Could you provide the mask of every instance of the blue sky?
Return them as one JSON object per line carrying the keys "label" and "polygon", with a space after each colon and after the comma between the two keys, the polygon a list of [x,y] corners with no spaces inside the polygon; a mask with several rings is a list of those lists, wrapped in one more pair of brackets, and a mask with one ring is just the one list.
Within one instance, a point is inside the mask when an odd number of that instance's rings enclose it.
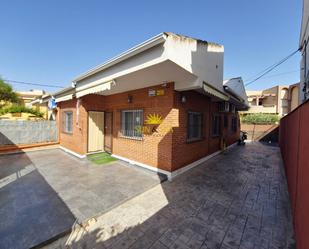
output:
{"label": "blue sky", "polygon": [[[302,0],[260,0],[256,1],[240,0],[232,0],[170,1],[166,0],[142,1],[67,0],[26,0],[0,1],[0,75],[6,79],[63,86],[68,86],[74,77],[94,66],[147,39],[163,31],[169,31],[223,44],[225,48],[225,55],[224,74],[225,78],[240,76],[245,80],[249,79],[257,73],[281,59],[297,49],[300,29],[302,6]],[[296,83],[299,79],[299,67],[300,55],[298,54],[264,78],[251,85],[248,89],[260,89],[274,85]],[[13,84],[14,88],[20,90],[25,90],[38,87]],[[57,88],[46,88],[44,89],[53,93]]]}

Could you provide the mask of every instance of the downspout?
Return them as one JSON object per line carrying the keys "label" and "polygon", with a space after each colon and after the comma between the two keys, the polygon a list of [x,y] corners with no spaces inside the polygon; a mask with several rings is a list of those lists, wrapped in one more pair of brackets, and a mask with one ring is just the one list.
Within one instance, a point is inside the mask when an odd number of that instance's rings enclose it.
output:
{"label": "downspout", "polygon": [[303,72],[304,78],[304,85],[302,90],[304,93],[304,101],[306,100],[307,84],[307,47],[308,41],[305,40],[304,42],[304,46],[302,47],[304,50],[304,74]]}

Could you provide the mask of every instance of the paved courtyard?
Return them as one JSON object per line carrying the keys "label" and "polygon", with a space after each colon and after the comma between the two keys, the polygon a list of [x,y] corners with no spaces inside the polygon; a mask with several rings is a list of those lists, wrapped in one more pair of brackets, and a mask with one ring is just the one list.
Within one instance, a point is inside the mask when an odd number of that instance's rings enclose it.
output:
{"label": "paved courtyard", "polygon": [[279,148],[256,143],[252,143],[242,147],[235,147],[226,153],[216,157],[180,176],[172,182],[164,182],[99,217],[96,222],[91,222],[88,226],[76,228],[71,234],[47,246],[47,248],[101,248],[162,249],[173,248],[186,249],[190,248],[211,249],[256,249],[295,248],[290,210],[287,189]]}
{"label": "paved courtyard", "polygon": [[131,167],[119,161],[99,166],[93,164],[86,160],[81,160],[69,155],[58,149],[53,149],[10,155],[0,155],[0,248],[17,249],[29,248],[61,234],[69,232],[73,226],[95,216],[105,212],[160,183],[160,177],[155,174]]}

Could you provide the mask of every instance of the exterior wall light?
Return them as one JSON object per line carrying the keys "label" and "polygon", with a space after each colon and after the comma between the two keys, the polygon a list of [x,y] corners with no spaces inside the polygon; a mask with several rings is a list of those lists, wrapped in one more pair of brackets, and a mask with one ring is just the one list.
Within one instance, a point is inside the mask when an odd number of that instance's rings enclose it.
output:
{"label": "exterior wall light", "polygon": [[132,103],[133,99],[133,96],[132,95],[128,95],[127,103],[128,101],[128,103]]}
{"label": "exterior wall light", "polygon": [[186,96],[185,95],[181,95],[181,102],[184,103],[187,101]]}

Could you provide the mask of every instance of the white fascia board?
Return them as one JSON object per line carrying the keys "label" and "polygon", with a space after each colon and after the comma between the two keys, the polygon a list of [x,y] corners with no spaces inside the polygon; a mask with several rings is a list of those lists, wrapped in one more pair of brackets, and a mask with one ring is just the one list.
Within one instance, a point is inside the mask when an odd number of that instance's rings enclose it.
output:
{"label": "white fascia board", "polygon": [[150,62],[145,63],[132,67],[129,68],[125,70],[122,70],[112,75],[105,77],[99,79],[91,82],[92,83],[88,83],[78,86],[80,85],[76,85],[76,88],[75,88],[77,92],[80,91],[85,90],[85,89],[100,85],[100,84],[104,84],[107,82],[111,82],[111,81],[115,82],[116,85],[117,83],[117,78],[121,77],[126,75],[143,69],[160,63],[166,60],[166,58],[163,54],[161,57],[154,60],[148,61]]}
{"label": "white fascia board", "polygon": [[66,101],[73,99],[73,94],[69,94],[59,97],[55,98],[55,102],[58,103]]}
{"label": "white fascia board", "polygon": [[79,98],[86,95],[90,94],[94,94],[105,91],[106,90],[110,90],[113,84],[114,85],[115,85],[115,81],[113,80],[114,81],[104,82],[102,83],[92,87],[89,87],[83,90],[79,91],[76,92],[76,98]]}
{"label": "white fascia board", "polygon": [[74,87],[73,89],[70,85],[70,87],[67,87],[52,94],[53,97],[55,97],[63,94],[64,93],[70,94],[71,93],[74,91]]}
{"label": "white fascia board", "polygon": [[82,74],[73,80],[72,82],[75,83],[85,78],[98,72],[114,65],[133,56],[146,50],[150,48],[165,42],[167,36],[163,33],[158,34],[160,35],[155,36],[136,46],[126,51],[115,57],[96,67]]}

